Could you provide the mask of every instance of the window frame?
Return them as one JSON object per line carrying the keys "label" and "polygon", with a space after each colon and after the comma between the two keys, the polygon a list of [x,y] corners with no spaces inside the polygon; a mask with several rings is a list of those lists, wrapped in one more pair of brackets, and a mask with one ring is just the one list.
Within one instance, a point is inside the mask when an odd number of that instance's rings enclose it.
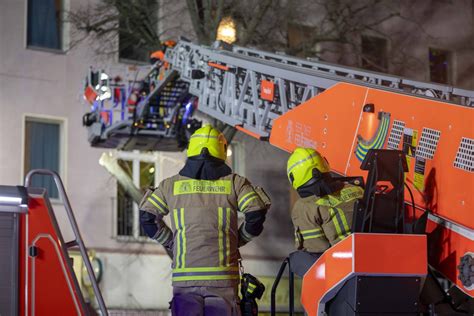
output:
{"label": "window frame", "polygon": [[[22,136],[21,156],[20,179],[20,183],[24,183],[26,175],[25,165],[26,143],[26,121],[33,122],[56,124],[60,125],[59,126],[59,157],[59,174],[65,187],[67,187],[67,158],[68,146],[67,141],[68,137],[67,133],[68,129],[68,119],[65,117],[52,116],[48,115],[44,115],[32,113],[24,113],[22,116]],[[61,198],[51,198],[51,204],[62,204]]]}
{"label": "window frame", "polygon": [[[368,71],[382,73],[389,73],[390,71],[390,42],[389,38],[382,36],[378,35],[366,34],[361,34],[360,37],[360,52],[358,60],[360,68],[365,70]],[[384,59],[384,63],[385,71],[381,70],[382,69],[378,70],[368,69],[364,67],[364,63],[363,54],[364,56],[363,47],[363,40],[364,36],[366,38],[372,38],[378,40],[383,40],[385,44],[385,50],[384,55],[385,55]]]}
{"label": "window frame", "polygon": [[[307,46],[304,43],[304,39],[310,34],[314,32],[317,28],[317,26],[308,24],[291,22],[287,26],[286,33],[286,39],[288,44],[288,48],[291,50],[296,48],[300,45],[302,45],[302,49],[300,53],[294,56],[302,58],[307,58],[315,56],[317,59],[319,55],[322,51],[322,46],[320,42],[316,43],[313,47]],[[296,34],[302,38],[295,46],[295,39],[292,37]]]}
{"label": "window frame", "polygon": [[[182,163],[182,161],[180,160],[165,156],[160,152],[153,152],[145,153],[135,150],[130,152],[124,151],[116,151],[115,159],[119,160],[132,161],[132,172],[134,185],[139,187],[140,183],[140,162],[150,163],[154,163],[155,172],[154,175],[154,181],[156,188],[164,178],[164,171],[167,160],[174,163]],[[118,235],[118,204],[117,187],[113,198],[113,237],[119,242],[153,243],[157,242],[146,236],[139,236],[140,231],[139,212],[138,205],[133,201],[133,216],[132,229],[133,235],[129,236],[125,235]],[[164,217],[165,222],[169,225],[169,217]],[[117,186],[119,185],[117,181]]]}
{"label": "window frame", "polygon": [[[427,54],[428,56],[426,65],[427,73],[427,81],[434,84],[443,85],[455,85],[456,72],[455,74],[455,72],[457,68],[455,64],[456,59],[455,58],[455,51],[437,46],[431,45],[430,44],[427,48]],[[447,74],[447,82],[445,83],[441,83],[432,81],[431,76],[430,56],[432,48],[434,50],[444,51],[447,52],[448,57],[447,59],[448,63]]]}
{"label": "window frame", "polygon": [[71,23],[67,21],[66,16],[66,12],[70,11],[70,0],[61,0],[62,10],[61,8],[60,19],[61,27],[60,31],[61,47],[58,49],[39,46],[29,45],[28,42],[28,21],[29,23],[28,14],[28,4],[29,0],[25,0],[24,13],[25,20],[24,25],[24,48],[28,50],[50,53],[61,55],[66,54],[69,49],[71,40],[70,35]]}

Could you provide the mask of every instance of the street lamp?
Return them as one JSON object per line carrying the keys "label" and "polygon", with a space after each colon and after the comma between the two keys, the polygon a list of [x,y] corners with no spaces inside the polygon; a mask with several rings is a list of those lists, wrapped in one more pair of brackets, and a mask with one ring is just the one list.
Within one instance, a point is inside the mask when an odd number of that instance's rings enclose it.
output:
{"label": "street lamp", "polygon": [[224,17],[219,24],[217,31],[217,37],[216,39],[227,43],[230,44],[234,43],[236,40],[236,27],[235,23],[232,18],[228,17]]}

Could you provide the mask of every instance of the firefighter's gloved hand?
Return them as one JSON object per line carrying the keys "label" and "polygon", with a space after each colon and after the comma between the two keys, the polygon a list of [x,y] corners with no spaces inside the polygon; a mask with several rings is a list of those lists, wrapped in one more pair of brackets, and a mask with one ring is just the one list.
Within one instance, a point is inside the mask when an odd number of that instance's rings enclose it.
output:
{"label": "firefighter's gloved hand", "polygon": [[165,249],[169,255],[170,253],[172,257],[173,251],[173,239],[170,239],[169,241],[164,244],[162,244]]}
{"label": "firefighter's gloved hand", "polygon": [[239,248],[247,244],[249,242],[244,240],[243,240],[239,235],[238,246]]}
{"label": "firefighter's gloved hand", "polygon": [[173,246],[171,245],[172,246],[167,246],[163,245],[164,248],[166,252],[171,259],[173,258]]}
{"label": "firefighter's gloved hand", "polygon": [[239,227],[238,246],[239,248],[245,245],[252,240],[255,236],[247,232],[245,228],[245,223],[244,223]]}
{"label": "firefighter's gloved hand", "polygon": [[261,209],[263,210],[254,211],[245,213],[245,222],[240,226],[239,231],[239,242],[238,246],[240,247],[246,244],[250,241],[255,237],[259,236],[263,230],[263,224],[265,220],[267,209]]}
{"label": "firefighter's gloved hand", "polygon": [[140,211],[140,221],[143,228],[148,237],[155,240],[159,243],[164,246],[168,254],[172,254],[173,246],[173,235],[171,231],[167,225],[163,222],[162,217],[157,216],[154,214],[144,211]]}
{"label": "firefighter's gloved hand", "polygon": [[158,227],[156,221],[156,215],[153,214],[146,211],[144,211],[140,210],[140,222],[143,229],[147,236],[153,239],[156,235],[158,231]]}

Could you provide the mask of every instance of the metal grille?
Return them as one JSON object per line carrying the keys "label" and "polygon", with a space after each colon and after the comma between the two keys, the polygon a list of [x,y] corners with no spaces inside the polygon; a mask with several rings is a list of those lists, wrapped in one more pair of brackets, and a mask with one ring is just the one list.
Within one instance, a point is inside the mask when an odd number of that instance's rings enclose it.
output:
{"label": "metal grille", "polygon": [[406,124],[402,121],[394,120],[392,128],[389,137],[387,147],[389,149],[393,149],[397,150],[399,149],[399,145],[402,138],[405,125]]}
{"label": "metal grille", "polygon": [[428,128],[423,128],[422,134],[420,139],[419,144],[416,150],[416,156],[420,158],[433,159],[437,146],[440,136],[440,131]]}
{"label": "metal grille", "polygon": [[474,172],[474,139],[463,137],[460,144],[454,163],[454,167],[465,170],[470,172]]}

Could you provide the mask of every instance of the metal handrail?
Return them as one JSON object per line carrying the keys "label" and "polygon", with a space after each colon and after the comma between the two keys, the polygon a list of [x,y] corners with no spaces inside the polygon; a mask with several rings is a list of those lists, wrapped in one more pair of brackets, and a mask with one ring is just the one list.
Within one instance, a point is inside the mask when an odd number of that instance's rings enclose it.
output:
{"label": "metal handrail", "polygon": [[284,259],[281,265],[278,273],[272,286],[271,293],[271,316],[276,316],[276,291],[284,271],[288,264],[289,282],[289,316],[294,316],[294,274],[291,269],[290,259],[288,257]]}
{"label": "metal handrail", "polygon": [[35,174],[42,175],[47,175],[53,177],[55,183],[64,206],[76,240],[66,243],[72,245],[77,245],[79,247],[80,253],[85,265],[89,277],[102,315],[109,315],[101,293],[90,261],[82,238],[66,192],[62,181],[60,177],[56,172],[46,169],[34,169],[29,171],[25,178],[25,188],[30,186],[31,179]]}

